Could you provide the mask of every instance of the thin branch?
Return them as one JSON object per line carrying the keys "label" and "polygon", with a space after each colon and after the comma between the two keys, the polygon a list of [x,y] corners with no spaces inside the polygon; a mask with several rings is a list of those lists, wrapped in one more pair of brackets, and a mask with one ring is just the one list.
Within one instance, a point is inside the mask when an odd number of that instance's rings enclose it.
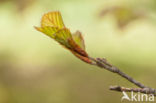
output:
{"label": "thin branch", "polygon": [[128,88],[117,86],[110,86],[110,90],[112,90],[122,92],[122,91],[129,92],[133,92],[131,91],[136,92],[138,92],[146,94],[154,94],[156,97],[156,91],[154,89],[148,88]]}
{"label": "thin branch", "polygon": [[126,79],[130,82],[134,84],[138,87],[140,88],[128,88],[117,86],[112,86],[111,85],[110,90],[120,91],[120,92],[124,91],[129,92],[131,91],[136,92],[140,92],[146,94],[154,94],[155,97],[156,95],[156,89],[155,89],[148,87],[137,81],[128,75],[123,72],[119,69],[111,64],[107,62],[107,60],[103,58],[95,58],[97,59],[90,57],[89,58],[93,61],[92,65],[99,66],[97,67],[103,68],[109,71],[117,74]]}

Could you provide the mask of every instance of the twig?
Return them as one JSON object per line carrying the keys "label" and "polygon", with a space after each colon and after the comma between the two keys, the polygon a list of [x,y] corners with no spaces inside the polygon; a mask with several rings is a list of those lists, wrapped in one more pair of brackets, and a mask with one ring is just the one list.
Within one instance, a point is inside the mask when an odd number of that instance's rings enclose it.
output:
{"label": "twig", "polygon": [[107,62],[107,60],[103,58],[95,58],[97,59],[90,57],[89,58],[93,61],[92,65],[99,66],[97,67],[103,68],[109,71],[117,74],[126,79],[130,82],[134,84],[140,88],[128,88],[117,86],[112,86],[111,85],[110,90],[120,91],[121,93],[122,91],[129,92],[131,91],[136,92],[140,92],[146,94],[154,94],[152,95],[156,96],[156,89],[155,89],[148,87],[137,81],[123,72],[119,69],[111,64]]}
{"label": "twig", "polygon": [[[154,89],[151,89],[151,88],[125,88],[125,87],[120,87],[120,86],[110,86],[110,90],[119,91],[119,92],[125,91],[125,92],[132,92],[133,91],[133,92],[140,92],[140,93],[144,93],[144,94],[154,94],[156,96],[156,94],[155,93],[156,91]],[[154,91],[155,91],[155,92]]]}

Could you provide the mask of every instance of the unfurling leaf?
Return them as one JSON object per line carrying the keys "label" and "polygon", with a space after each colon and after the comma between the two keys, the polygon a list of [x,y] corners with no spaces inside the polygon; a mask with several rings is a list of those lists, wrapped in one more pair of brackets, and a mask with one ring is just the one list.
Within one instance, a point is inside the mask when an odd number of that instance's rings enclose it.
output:
{"label": "unfurling leaf", "polygon": [[58,33],[58,28],[56,27],[44,26],[46,27],[35,27],[38,31],[42,32],[48,36],[52,38],[56,37],[54,35],[57,31]]}
{"label": "unfurling leaf", "polygon": [[37,30],[43,33],[52,38],[64,47],[72,52],[75,56],[88,63],[91,63],[91,61],[88,56],[88,55],[85,50],[84,40],[83,39],[82,34],[78,31],[72,34],[69,29],[66,28],[63,22],[62,17],[60,13],[60,12],[55,11],[57,12],[50,12],[46,14],[44,14],[41,20],[41,27],[35,27]]}
{"label": "unfurling leaf", "polygon": [[76,43],[84,50],[85,50],[85,46],[83,38],[81,32],[77,31],[73,34],[73,38]]}
{"label": "unfurling leaf", "polygon": [[62,17],[60,13],[61,12],[50,12],[45,14],[44,14],[41,21],[41,26],[44,27],[46,26],[57,27],[60,29],[65,27],[63,21]]}

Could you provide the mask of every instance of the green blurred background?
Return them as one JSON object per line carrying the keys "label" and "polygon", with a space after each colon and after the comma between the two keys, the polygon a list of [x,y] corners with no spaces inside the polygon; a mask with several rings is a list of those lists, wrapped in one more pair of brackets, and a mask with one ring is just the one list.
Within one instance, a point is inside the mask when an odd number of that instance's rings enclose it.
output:
{"label": "green blurred background", "polygon": [[[86,48],[90,56],[95,57],[104,57],[113,64],[120,68],[123,71],[133,77],[147,86],[156,87],[156,62],[156,1],[154,0],[75,0],[0,0],[0,103],[115,103],[120,103],[121,101],[122,93],[108,90],[110,85],[119,85],[127,87],[136,87],[117,75],[87,64],[79,60],[53,40],[39,32],[35,30],[33,26],[40,26],[40,20],[43,14],[52,11],[59,10],[62,14],[65,25],[73,31],[79,30],[82,32],[85,40]],[[124,101],[125,103],[129,101]]]}

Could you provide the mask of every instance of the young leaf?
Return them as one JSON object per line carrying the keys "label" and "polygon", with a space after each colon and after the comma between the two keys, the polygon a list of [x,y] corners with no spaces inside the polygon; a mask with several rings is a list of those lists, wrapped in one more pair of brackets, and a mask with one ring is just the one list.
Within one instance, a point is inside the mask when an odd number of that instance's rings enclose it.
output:
{"label": "young leaf", "polygon": [[48,13],[43,15],[41,22],[41,27],[35,27],[37,30],[43,33],[52,38],[64,47],[72,52],[75,56],[84,61],[88,63],[91,63],[91,61],[88,56],[88,55],[85,50],[85,47],[83,38],[80,32],[79,31],[75,32],[72,36],[72,34],[69,29],[67,29],[64,25],[60,12],[50,12]]}
{"label": "young leaf", "polygon": [[66,48],[71,49],[72,47],[69,43],[69,41],[67,40],[72,39],[72,37],[70,31],[66,28],[62,28],[64,29],[57,30],[59,31],[55,33],[54,36],[55,36],[54,39],[60,43],[60,44],[65,46]]}
{"label": "young leaf", "polygon": [[68,41],[72,48],[71,47],[72,51],[73,51],[83,56],[88,57],[88,54],[78,45],[76,43],[73,39],[68,39]]}
{"label": "young leaf", "polygon": [[77,31],[72,35],[72,36],[77,45],[78,45],[84,50],[85,50],[85,46],[83,38],[81,32]]}
{"label": "young leaf", "polygon": [[54,27],[47,26],[43,27],[36,27],[34,28],[41,32],[54,39],[55,35],[54,35],[57,31],[58,33],[59,28],[58,30],[58,27]]}
{"label": "young leaf", "polygon": [[60,13],[61,12],[56,11],[54,12],[50,12],[46,14],[44,14],[41,20],[41,27],[49,26],[54,27],[58,27],[60,29],[65,27],[63,21],[62,17]]}

